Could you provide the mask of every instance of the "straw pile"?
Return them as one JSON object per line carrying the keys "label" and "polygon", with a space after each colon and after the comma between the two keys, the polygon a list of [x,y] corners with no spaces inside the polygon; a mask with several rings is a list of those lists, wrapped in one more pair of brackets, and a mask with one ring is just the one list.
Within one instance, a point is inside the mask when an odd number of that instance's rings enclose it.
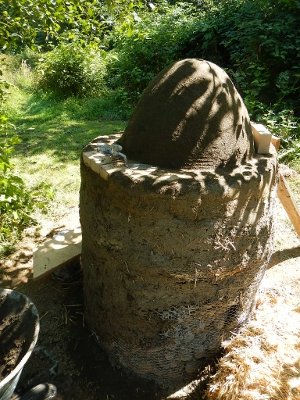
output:
{"label": "straw pile", "polygon": [[242,330],[228,341],[224,343],[225,354],[220,360],[216,374],[211,378],[206,395],[209,400],[300,400],[300,307],[295,304],[295,298],[287,288],[265,288],[260,291],[254,316]]}

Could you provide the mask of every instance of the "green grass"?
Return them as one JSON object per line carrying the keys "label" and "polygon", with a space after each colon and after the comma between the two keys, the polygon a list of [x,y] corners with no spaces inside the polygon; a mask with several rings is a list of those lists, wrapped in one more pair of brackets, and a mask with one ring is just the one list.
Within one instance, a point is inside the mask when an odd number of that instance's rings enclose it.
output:
{"label": "green grass", "polygon": [[[49,205],[48,218],[58,219],[67,213],[69,209],[78,205],[80,178],[79,161],[82,150],[91,140],[100,135],[107,135],[125,128],[125,122],[121,120],[103,120],[108,117],[109,110],[103,110],[103,99],[70,99],[62,101],[47,95],[37,94],[30,90],[30,85],[17,86],[11,88],[10,98],[6,106],[10,121],[14,124],[22,142],[17,146],[12,160],[15,166],[15,172],[23,178],[29,187],[34,187],[42,183],[46,183],[46,187],[53,199]],[[43,218],[38,213],[38,219]]]}

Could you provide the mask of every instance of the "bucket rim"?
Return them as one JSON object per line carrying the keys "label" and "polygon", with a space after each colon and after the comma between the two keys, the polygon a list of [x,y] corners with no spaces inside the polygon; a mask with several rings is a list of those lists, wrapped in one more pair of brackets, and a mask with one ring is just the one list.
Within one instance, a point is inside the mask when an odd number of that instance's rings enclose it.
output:
{"label": "bucket rim", "polygon": [[0,381],[0,390],[7,384],[15,378],[19,372],[21,372],[24,366],[28,360],[36,344],[38,338],[40,327],[39,319],[39,315],[36,307],[32,301],[25,295],[19,292],[12,289],[4,289],[0,288],[0,295],[8,295],[12,293],[16,293],[19,297],[23,297],[26,300],[27,304],[31,306],[32,311],[37,317],[36,321],[32,340],[30,345],[28,349],[25,354],[17,365],[4,379]]}

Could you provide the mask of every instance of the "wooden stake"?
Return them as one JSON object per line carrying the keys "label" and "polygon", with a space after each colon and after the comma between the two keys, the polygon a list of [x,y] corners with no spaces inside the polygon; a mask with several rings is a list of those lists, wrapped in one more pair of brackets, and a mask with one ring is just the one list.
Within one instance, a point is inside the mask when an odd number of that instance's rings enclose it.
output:
{"label": "wooden stake", "polygon": [[300,213],[291,191],[284,177],[280,172],[279,175],[279,179],[277,191],[279,200],[280,200],[293,226],[297,233],[298,237],[300,237]]}

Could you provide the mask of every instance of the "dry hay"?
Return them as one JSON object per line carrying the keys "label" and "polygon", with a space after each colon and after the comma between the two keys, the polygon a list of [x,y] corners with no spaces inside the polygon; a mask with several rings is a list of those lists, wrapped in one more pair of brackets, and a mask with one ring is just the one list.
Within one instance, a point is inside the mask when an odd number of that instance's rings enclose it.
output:
{"label": "dry hay", "polygon": [[300,400],[300,307],[295,305],[295,299],[287,288],[265,288],[260,291],[254,316],[241,331],[224,343],[225,355],[220,359],[217,371],[210,381],[207,392],[207,399],[216,400]]}

